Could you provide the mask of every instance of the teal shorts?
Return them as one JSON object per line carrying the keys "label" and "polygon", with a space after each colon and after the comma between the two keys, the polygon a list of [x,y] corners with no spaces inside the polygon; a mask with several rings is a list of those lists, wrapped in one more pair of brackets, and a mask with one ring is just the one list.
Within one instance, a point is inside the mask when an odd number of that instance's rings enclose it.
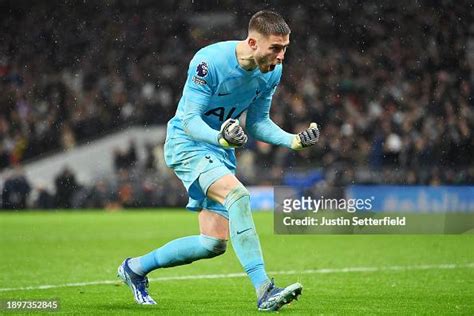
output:
{"label": "teal shorts", "polygon": [[215,212],[228,219],[227,211],[223,205],[206,197],[207,191],[212,184],[220,178],[228,174],[235,174],[236,168],[236,163],[234,151],[227,150],[211,145],[182,138],[176,138],[167,140],[164,147],[165,151],[165,161],[168,166],[173,169],[178,178],[181,180],[187,191],[189,196],[189,200],[186,208],[192,211],[199,211],[206,209]]}

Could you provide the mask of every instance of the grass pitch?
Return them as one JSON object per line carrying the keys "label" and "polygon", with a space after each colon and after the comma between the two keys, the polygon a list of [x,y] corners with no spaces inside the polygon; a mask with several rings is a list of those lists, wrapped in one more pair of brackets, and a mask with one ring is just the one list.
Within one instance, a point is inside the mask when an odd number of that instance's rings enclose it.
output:
{"label": "grass pitch", "polygon": [[[0,213],[0,300],[59,299],[60,305],[59,314],[127,314],[131,313],[189,315],[195,314],[238,315],[257,314],[254,290],[247,278],[238,275],[231,277],[222,274],[243,272],[231,246],[225,255],[213,259],[199,261],[190,265],[151,272],[150,278],[159,279],[150,283],[150,293],[159,303],[155,306],[140,306],[135,304],[128,288],[118,282],[115,276],[117,267],[125,257],[141,255],[177,237],[199,233],[196,214],[183,211],[131,211],[112,213],[94,211],[87,212],[15,213]],[[350,315],[385,314],[402,315],[406,314],[435,315],[453,314],[474,315],[474,235],[364,235],[340,236],[316,235],[294,236],[273,235],[272,213],[256,213],[254,216],[264,252],[267,270],[272,272],[278,286],[298,281],[305,287],[301,299],[282,309],[279,313],[289,315],[345,314]],[[206,278],[187,277],[213,275]],[[183,279],[172,278],[176,276],[187,276]],[[54,286],[41,289],[45,284]]]}

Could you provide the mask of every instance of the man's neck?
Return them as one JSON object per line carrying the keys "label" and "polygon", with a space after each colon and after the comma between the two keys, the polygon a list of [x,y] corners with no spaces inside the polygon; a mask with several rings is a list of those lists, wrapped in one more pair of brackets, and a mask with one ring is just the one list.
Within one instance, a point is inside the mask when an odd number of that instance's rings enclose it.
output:
{"label": "man's neck", "polygon": [[257,66],[253,57],[253,52],[245,41],[241,41],[237,44],[236,51],[236,55],[239,65],[244,69],[248,71],[250,71],[254,70]]}

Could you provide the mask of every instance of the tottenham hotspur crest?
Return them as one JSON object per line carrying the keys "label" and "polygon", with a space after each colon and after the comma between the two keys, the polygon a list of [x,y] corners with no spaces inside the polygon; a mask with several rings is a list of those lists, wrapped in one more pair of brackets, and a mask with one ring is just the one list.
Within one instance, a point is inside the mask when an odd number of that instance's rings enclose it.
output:
{"label": "tottenham hotspur crest", "polygon": [[196,71],[198,76],[201,77],[206,77],[208,73],[208,67],[207,63],[203,62],[201,62],[197,67]]}

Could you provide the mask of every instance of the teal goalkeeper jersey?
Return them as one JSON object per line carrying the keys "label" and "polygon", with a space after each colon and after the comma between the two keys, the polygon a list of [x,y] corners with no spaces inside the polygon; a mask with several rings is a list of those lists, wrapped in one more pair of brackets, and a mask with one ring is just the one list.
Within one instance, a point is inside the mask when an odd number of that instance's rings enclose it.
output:
{"label": "teal goalkeeper jersey", "polygon": [[264,74],[257,68],[251,71],[241,68],[236,58],[236,48],[238,41],[228,41],[216,43],[203,48],[196,53],[190,63],[182,96],[179,102],[175,116],[168,122],[167,135],[167,142],[176,142],[185,147],[185,151],[200,150],[196,147],[211,149],[217,151],[224,150],[218,143],[218,135],[222,123],[229,118],[239,119],[243,113],[247,111],[245,129],[249,135],[261,141],[282,146],[290,147],[294,135],[284,131],[271,121],[269,116],[272,97],[280,80],[282,72],[282,66],[278,64],[274,70]]}

